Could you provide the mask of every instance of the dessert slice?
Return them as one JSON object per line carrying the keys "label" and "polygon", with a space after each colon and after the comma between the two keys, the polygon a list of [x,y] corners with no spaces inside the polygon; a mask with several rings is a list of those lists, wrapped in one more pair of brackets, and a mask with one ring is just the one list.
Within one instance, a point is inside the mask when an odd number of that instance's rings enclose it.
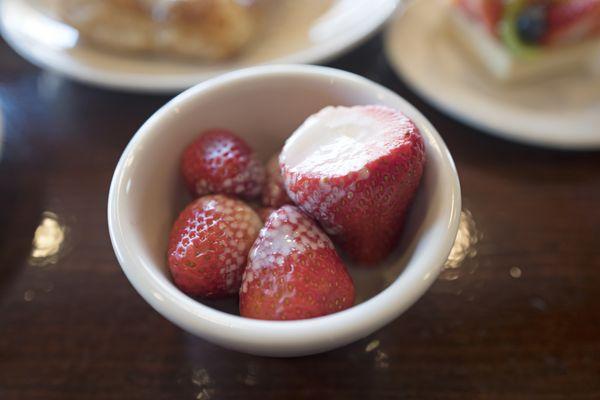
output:
{"label": "dessert slice", "polygon": [[600,52],[600,0],[455,0],[451,14],[453,25],[459,38],[465,45],[496,78],[505,81],[523,80],[550,75],[559,72],[584,67],[591,64]]}
{"label": "dessert slice", "polygon": [[55,13],[60,19],[76,28],[84,40],[109,49],[132,52],[146,52],[175,55],[210,60],[217,60],[232,56],[239,52],[253,37],[257,26],[255,10],[248,6],[253,1],[219,0],[52,0]]}

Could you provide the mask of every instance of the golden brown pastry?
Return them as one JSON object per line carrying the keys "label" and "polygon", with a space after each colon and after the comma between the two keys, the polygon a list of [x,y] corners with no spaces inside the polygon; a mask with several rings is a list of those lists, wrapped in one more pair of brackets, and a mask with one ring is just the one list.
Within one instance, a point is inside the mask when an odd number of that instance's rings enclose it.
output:
{"label": "golden brown pastry", "polygon": [[256,24],[256,15],[251,5],[252,1],[230,0],[54,0],[54,7],[59,18],[79,30],[82,38],[92,43],[113,49],[126,51],[167,53],[211,60],[223,59],[239,52],[252,38]]}

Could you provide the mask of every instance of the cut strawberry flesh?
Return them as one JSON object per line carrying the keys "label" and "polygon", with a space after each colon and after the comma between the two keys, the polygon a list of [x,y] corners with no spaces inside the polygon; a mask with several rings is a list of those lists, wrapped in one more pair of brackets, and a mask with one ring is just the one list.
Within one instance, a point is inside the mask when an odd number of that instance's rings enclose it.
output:
{"label": "cut strawberry flesh", "polygon": [[406,125],[407,129],[412,124],[405,116],[402,121],[395,118],[391,121],[389,113],[381,111],[373,107],[352,108],[342,107],[327,107],[318,113],[311,116],[297,129],[292,137],[287,141],[280,158],[280,162],[286,165],[287,170],[292,173],[296,171],[311,171],[311,173],[330,177],[343,176],[353,173],[360,173],[368,163],[387,154],[398,145],[401,140],[397,134],[398,125]]}

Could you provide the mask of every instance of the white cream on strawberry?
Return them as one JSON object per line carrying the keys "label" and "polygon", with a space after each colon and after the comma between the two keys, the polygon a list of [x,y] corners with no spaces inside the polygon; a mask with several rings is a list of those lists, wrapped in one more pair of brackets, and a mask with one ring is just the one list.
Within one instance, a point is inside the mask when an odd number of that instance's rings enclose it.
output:
{"label": "white cream on strawberry", "polygon": [[[293,134],[287,141],[280,156],[280,162],[286,165],[291,172],[295,170],[309,171],[326,176],[341,176],[353,172],[359,172],[368,162],[385,154],[389,151],[390,140],[386,140],[390,132],[389,122],[375,113],[358,112],[354,107],[327,107],[319,112],[309,117]],[[361,174],[367,174],[366,170]]]}
{"label": "white cream on strawberry", "polygon": [[[223,190],[238,194],[246,193],[250,196],[255,196],[259,194],[262,189],[262,183],[264,180],[264,169],[261,163],[256,159],[251,159],[246,168],[243,169],[236,175],[223,181]],[[197,184],[197,190],[213,190],[205,180],[200,180]],[[248,182],[252,183],[254,184],[248,184]]]}
{"label": "white cream on strawberry", "polygon": [[344,264],[337,254],[330,239],[325,235],[314,221],[295,206],[286,205],[272,212],[254,244],[249,256],[249,261],[244,273],[240,294],[240,314],[245,317],[275,320],[295,320],[326,315],[349,307],[355,302],[354,286]]}
{"label": "white cream on strawberry", "polygon": [[288,205],[271,214],[266,224],[259,233],[259,237],[250,251],[248,259],[248,266],[245,270],[241,292],[246,292],[248,284],[254,280],[258,271],[265,268],[271,268],[276,265],[283,266],[285,259],[294,253],[301,254],[309,250],[316,250],[322,248],[334,248],[331,240],[309,219],[294,207]]}

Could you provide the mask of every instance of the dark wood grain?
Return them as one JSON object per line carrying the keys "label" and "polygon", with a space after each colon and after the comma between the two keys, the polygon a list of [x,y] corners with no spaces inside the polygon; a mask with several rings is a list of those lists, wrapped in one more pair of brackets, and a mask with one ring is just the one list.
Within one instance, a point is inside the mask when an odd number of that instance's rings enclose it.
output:
{"label": "dark wood grain", "polygon": [[[256,399],[299,398],[338,399],[600,399],[600,154],[550,151],[501,141],[458,123],[425,104],[395,77],[381,51],[381,37],[377,37],[331,65],[356,72],[390,87],[420,108],[439,130],[453,153],[461,179],[464,199],[466,248],[454,270],[447,271],[419,302],[395,322],[362,341],[330,353],[297,359],[272,359],[249,356],[225,350],[183,332],[153,311],[130,286],[116,261],[107,235],[106,208],[109,182],[117,159],[134,132],[168,97],[125,94],[87,87],[33,67],[0,43],[0,102],[5,118],[0,178],[0,399]],[[61,252],[52,260],[31,259],[33,235],[45,212],[53,212],[66,233]]]}

